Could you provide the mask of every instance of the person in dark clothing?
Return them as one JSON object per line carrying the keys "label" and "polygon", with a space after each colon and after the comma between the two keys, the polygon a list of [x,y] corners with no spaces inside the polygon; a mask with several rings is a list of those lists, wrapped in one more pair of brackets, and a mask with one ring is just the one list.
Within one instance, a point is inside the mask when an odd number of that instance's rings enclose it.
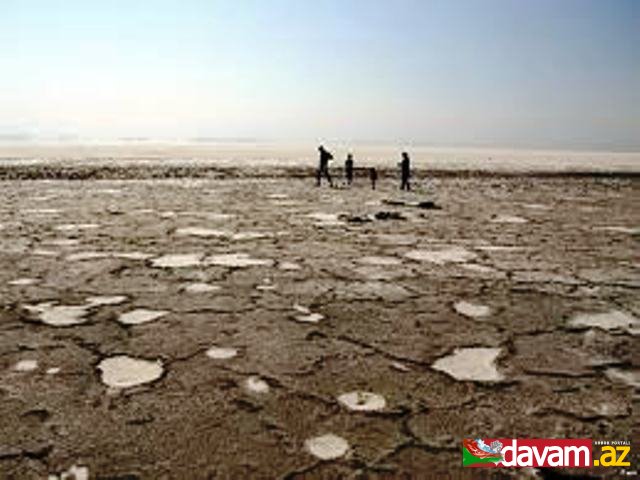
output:
{"label": "person in dark clothing", "polygon": [[353,167],[354,169],[353,154],[349,153],[345,162],[345,173],[346,181],[348,185],[351,185],[353,181]]}
{"label": "person in dark clothing", "polygon": [[319,187],[321,185],[321,181],[322,175],[326,177],[331,187],[333,187],[332,179],[329,172],[329,162],[333,159],[333,155],[328,151],[321,145],[318,149],[320,155],[319,166],[317,173],[317,186]]}
{"label": "person in dark clothing", "polygon": [[376,188],[376,183],[378,178],[378,174],[376,169],[372,167],[372,168],[369,169],[369,175],[371,183],[372,189],[375,190]]}
{"label": "person in dark clothing", "polygon": [[411,189],[409,180],[411,175],[410,166],[410,160],[407,152],[402,152],[402,161],[400,162],[401,178],[401,190],[405,190],[410,191]]}

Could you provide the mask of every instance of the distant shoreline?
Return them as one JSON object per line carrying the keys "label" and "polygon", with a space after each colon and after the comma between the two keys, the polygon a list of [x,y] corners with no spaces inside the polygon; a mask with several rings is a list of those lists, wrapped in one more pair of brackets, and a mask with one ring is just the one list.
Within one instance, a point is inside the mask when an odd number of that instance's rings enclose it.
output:
{"label": "distant shoreline", "polygon": [[[187,178],[214,179],[307,178],[314,179],[315,169],[311,167],[267,166],[253,167],[226,167],[207,164],[199,165],[192,163],[181,165],[172,164],[164,165],[160,162],[149,165],[90,165],[64,165],[65,162],[5,165],[0,158],[0,181],[25,180],[130,180]],[[640,179],[640,171],[570,170],[545,171],[541,170],[532,171],[528,170],[515,171],[501,170],[494,171],[478,169],[430,169],[418,168],[413,170],[413,175],[416,180],[434,178],[551,178]],[[377,168],[381,178],[394,178],[398,176],[397,168]],[[367,168],[356,168],[356,178],[360,177],[364,179],[367,175]],[[342,172],[342,168],[334,168],[338,180]]]}

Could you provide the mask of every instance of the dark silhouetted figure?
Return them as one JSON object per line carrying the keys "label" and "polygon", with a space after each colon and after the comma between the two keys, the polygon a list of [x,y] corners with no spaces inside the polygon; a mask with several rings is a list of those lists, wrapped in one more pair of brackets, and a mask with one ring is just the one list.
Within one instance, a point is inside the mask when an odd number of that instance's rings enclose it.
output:
{"label": "dark silhouetted figure", "polygon": [[351,185],[353,181],[353,175],[354,171],[353,170],[354,166],[353,155],[349,153],[345,162],[345,173],[346,181],[348,185]]}
{"label": "dark silhouetted figure", "polygon": [[411,189],[409,180],[411,175],[410,160],[407,152],[402,152],[402,161],[400,162],[401,178],[401,190],[405,190],[410,191]]}
{"label": "dark silhouetted figure", "polygon": [[331,187],[333,187],[332,180],[329,171],[329,162],[333,159],[333,155],[328,151],[321,145],[318,149],[320,156],[319,163],[319,167],[317,171],[317,186],[319,187],[321,185],[321,181],[322,175],[326,177]]}
{"label": "dark silhouetted figure", "polygon": [[378,178],[378,174],[376,169],[372,167],[372,168],[369,169],[369,177],[371,182],[371,186],[374,191],[376,188],[376,183]]}

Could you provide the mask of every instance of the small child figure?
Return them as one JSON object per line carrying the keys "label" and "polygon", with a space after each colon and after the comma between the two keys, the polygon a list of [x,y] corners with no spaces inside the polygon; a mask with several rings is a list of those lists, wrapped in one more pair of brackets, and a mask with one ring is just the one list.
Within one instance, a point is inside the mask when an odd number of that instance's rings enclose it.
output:
{"label": "small child figure", "polygon": [[378,174],[375,168],[373,168],[373,167],[369,169],[369,175],[371,183],[372,189],[373,190],[377,189],[376,188],[376,183],[378,178]]}

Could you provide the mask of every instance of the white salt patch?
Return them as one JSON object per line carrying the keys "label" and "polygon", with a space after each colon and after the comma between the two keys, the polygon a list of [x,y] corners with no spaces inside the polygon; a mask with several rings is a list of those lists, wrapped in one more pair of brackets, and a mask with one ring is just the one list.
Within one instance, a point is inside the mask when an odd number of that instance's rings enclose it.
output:
{"label": "white salt patch", "polygon": [[474,263],[464,263],[460,265],[466,269],[473,272],[491,274],[495,273],[499,273],[499,271],[491,267],[485,265]]}
{"label": "white salt patch", "polygon": [[38,366],[38,362],[35,360],[20,360],[13,366],[13,370],[15,371],[22,372],[28,372],[36,370]]}
{"label": "white salt patch", "polygon": [[301,313],[306,314],[310,314],[311,312],[311,310],[309,308],[296,303],[296,304],[293,305],[293,309]]}
{"label": "white salt patch", "polygon": [[27,286],[35,284],[38,280],[37,279],[29,278],[19,278],[8,282],[9,285],[16,286]]}
{"label": "white salt patch", "polygon": [[176,234],[180,236],[186,236],[209,237],[225,237],[229,236],[229,232],[221,230],[204,228],[196,227],[188,227],[186,228],[181,228],[176,230]]}
{"label": "white salt patch", "polygon": [[89,471],[88,467],[72,465],[66,472],[62,472],[59,476],[57,475],[51,474],[48,476],[48,480],[89,480]]}
{"label": "white salt patch", "polygon": [[42,208],[44,209],[27,209],[23,210],[23,213],[39,215],[56,215],[60,213],[60,210],[56,209],[46,209]]}
{"label": "white salt patch", "polygon": [[357,261],[363,264],[377,266],[392,266],[401,264],[402,262],[401,260],[395,257],[385,256],[366,256],[358,259]]}
{"label": "white salt patch", "polygon": [[322,460],[331,460],[339,458],[345,455],[350,448],[348,442],[343,438],[333,434],[325,434],[325,435],[314,437],[305,441],[305,447],[310,454]]}
{"label": "white salt patch", "polygon": [[280,262],[278,266],[279,270],[290,271],[296,271],[301,270],[302,267],[298,264],[293,262]]}
{"label": "white salt patch", "polygon": [[102,372],[101,379],[103,383],[112,388],[127,388],[155,381],[160,378],[163,372],[162,362],[158,360],[154,361],[133,358],[125,355],[106,358],[100,362],[97,368]]}
{"label": "white salt patch", "polygon": [[478,246],[474,248],[484,251],[493,252],[513,252],[523,250],[523,248],[521,247],[502,245],[486,245],[482,246]]}
{"label": "white salt patch", "polygon": [[325,213],[321,212],[312,213],[307,215],[307,217],[312,219],[316,221],[316,226],[336,226],[343,225],[343,222],[339,218],[338,214]]}
{"label": "white salt patch", "polygon": [[139,252],[113,252],[112,255],[113,257],[121,259],[134,260],[138,260],[143,261],[148,259],[152,257],[152,255],[147,253]]}
{"label": "white salt patch", "polygon": [[54,375],[58,374],[61,370],[59,367],[54,367],[47,369],[46,372],[47,375]]}
{"label": "white salt patch", "polygon": [[36,249],[32,251],[32,254],[36,256],[46,256],[50,257],[57,256],[59,252],[43,249]]}
{"label": "white salt patch", "polygon": [[504,379],[503,375],[497,370],[495,362],[501,351],[499,348],[458,348],[450,355],[436,360],[432,365],[433,369],[444,372],[448,374],[457,380],[466,381],[491,382],[498,382]]}
{"label": "white salt patch", "polygon": [[526,223],[529,221],[527,219],[522,217],[510,215],[499,215],[490,220],[494,223],[498,223],[521,224]]}
{"label": "white salt patch", "polygon": [[120,315],[118,318],[118,321],[123,324],[130,325],[138,325],[148,323],[156,320],[168,314],[168,311],[156,310],[152,310],[146,309],[140,308],[142,309],[135,309]]}
{"label": "white salt patch", "polygon": [[250,257],[248,254],[242,253],[234,253],[232,254],[228,254],[214,255],[206,258],[205,263],[208,265],[213,265],[225,267],[236,267],[267,266],[273,265],[273,261],[266,259],[258,259]]}
{"label": "white salt patch", "polygon": [[234,348],[226,347],[218,347],[214,346],[209,348],[206,352],[206,354],[209,358],[222,360],[234,358],[238,354],[238,350]]}
{"label": "white salt patch", "polygon": [[630,234],[634,235],[640,233],[640,228],[636,227],[636,228],[632,227],[618,226],[606,226],[602,227],[596,227],[595,230],[600,230],[613,232],[618,233]]}
{"label": "white salt patch", "polygon": [[127,301],[127,297],[122,295],[118,295],[114,296],[92,296],[85,299],[85,300],[90,307],[94,307],[112,305],[117,305],[123,303]]}
{"label": "white salt patch", "polygon": [[477,254],[458,246],[437,250],[413,250],[406,253],[405,256],[410,259],[418,261],[426,261],[442,265],[448,262],[452,262],[456,263],[461,262],[467,262],[475,259]]}
{"label": "white salt patch", "polygon": [[624,330],[630,333],[635,334],[640,326],[640,321],[628,313],[616,310],[602,313],[587,313],[577,314],[572,317],[569,322],[569,326],[574,327],[579,327],[600,328],[604,330]]}
{"label": "white salt patch", "polygon": [[484,305],[474,304],[469,302],[463,301],[458,301],[454,306],[455,310],[459,313],[468,317],[475,318],[483,317],[488,316],[491,312],[490,307]]}
{"label": "white salt patch", "polygon": [[272,234],[263,232],[242,232],[231,235],[232,240],[239,241],[249,240],[262,239],[272,237]]}
{"label": "white salt patch", "polygon": [[355,391],[338,396],[338,401],[350,410],[355,411],[378,411],[383,410],[386,406],[386,401],[384,397],[378,394],[369,392]]}
{"label": "white salt patch", "polygon": [[248,378],[245,382],[245,386],[250,392],[258,394],[265,394],[269,392],[270,388],[267,382],[257,376],[253,376]]}
{"label": "white salt patch", "polygon": [[165,255],[152,260],[152,266],[158,268],[172,268],[193,267],[201,264],[202,256],[201,254],[176,254],[172,255]]}
{"label": "white salt patch", "polygon": [[605,371],[605,376],[612,381],[624,383],[637,389],[640,389],[640,370],[624,370],[617,368],[610,368]]}
{"label": "white salt patch", "polygon": [[80,230],[85,230],[96,229],[100,227],[100,224],[88,223],[82,224],[64,224],[56,226],[55,229],[59,231],[68,232]]}
{"label": "white salt patch", "polygon": [[523,207],[534,210],[551,210],[551,206],[542,204],[538,204],[526,203],[521,205],[523,206]]}
{"label": "white salt patch", "polygon": [[303,323],[318,323],[325,318],[324,317],[323,315],[318,313],[311,313],[307,315],[299,315],[294,317],[296,321]]}
{"label": "white salt patch", "polygon": [[52,303],[48,302],[36,305],[24,306],[27,310],[38,315],[38,317],[41,322],[51,326],[62,327],[76,325],[83,323],[90,307],[74,305],[70,306],[66,305],[55,305]]}
{"label": "white salt patch", "polygon": [[184,286],[183,289],[185,292],[192,293],[208,293],[221,290],[221,287],[219,286],[206,283],[196,282],[197,283],[192,283]]}
{"label": "white salt patch", "polygon": [[80,244],[79,240],[70,238],[68,239],[54,239],[43,242],[49,245],[62,247],[73,246]]}
{"label": "white salt patch", "polygon": [[400,362],[395,361],[391,363],[391,367],[396,370],[403,372],[409,372],[410,370],[411,369],[404,364]]}
{"label": "white salt patch", "polygon": [[235,218],[235,215],[231,214],[218,213],[214,212],[200,212],[203,216],[210,220],[217,221],[222,221],[229,220]]}
{"label": "white salt patch", "polygon": [[79,253],[74,253],[67,256],[66,259],[68,261],[82,261],[107,258],[111,254],[104,252],[77,252]]}

